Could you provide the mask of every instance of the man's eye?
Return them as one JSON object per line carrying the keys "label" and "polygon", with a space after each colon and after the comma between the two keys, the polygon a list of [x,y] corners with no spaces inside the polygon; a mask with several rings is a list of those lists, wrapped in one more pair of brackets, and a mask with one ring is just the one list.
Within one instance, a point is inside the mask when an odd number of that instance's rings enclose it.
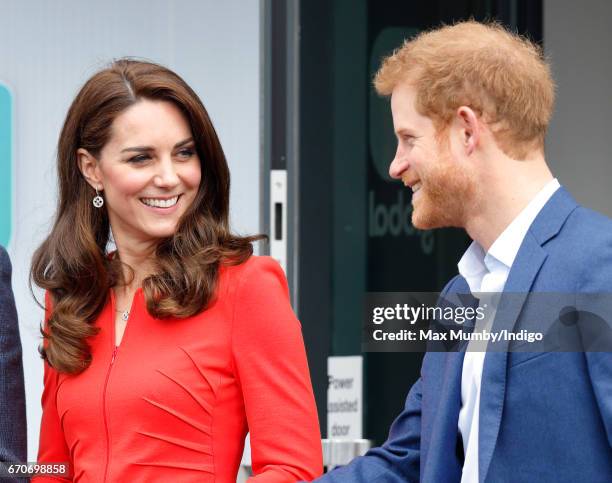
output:
{"label": "man's eye", "polygon": [[402,136],[402,142],[409,146],[413,146],[415,140],[414,136],[409,135],[406,135]]}

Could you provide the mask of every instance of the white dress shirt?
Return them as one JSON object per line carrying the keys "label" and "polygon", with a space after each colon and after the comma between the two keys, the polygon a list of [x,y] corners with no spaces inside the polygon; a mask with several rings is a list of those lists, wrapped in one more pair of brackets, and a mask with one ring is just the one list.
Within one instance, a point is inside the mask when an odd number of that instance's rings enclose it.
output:
{"label": "white dress shirt", "polygon": [[[491,246],[486,254],[482,247],[474,240],[457,265],[459,273],[465,278],[472,293],[502,293],[514,260],[526,234],[535,218],[560,185],[557,179],[552,179],[542,189],[507,227]],[[461,483],[478,483],[478,445],[480,396],[482,372],[486,353],[486,341],[469,342],[463,364],[461,386],[461,404],[458,425],[462,439],[465,457]],[[496,311],[489,308],[486,312],[489,317],[476,322],[474,332],[490,330]],[[480,297],[481,306],[487,300],[491,301],[486,294]]]}

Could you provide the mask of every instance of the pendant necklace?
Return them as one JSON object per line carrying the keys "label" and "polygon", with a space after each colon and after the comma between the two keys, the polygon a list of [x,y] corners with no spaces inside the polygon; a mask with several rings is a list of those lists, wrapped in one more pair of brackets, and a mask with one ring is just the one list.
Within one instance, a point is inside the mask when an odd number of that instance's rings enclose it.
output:
{"label": "pendant necklace", "polygon": [[128,307],[128,308],[124,310],[116,309],[116,312],[121,314],[121,319],[125,322],[127,322],[129,318],[130,314],[131,307]]}
{"label": "pendant necklace", "polygon": [[127,321],[129,317],[130,313],[130,311],[128,310],[121,311],[121,310],[116,309],[116,312],[121,313],[121,317],[123,321]]}

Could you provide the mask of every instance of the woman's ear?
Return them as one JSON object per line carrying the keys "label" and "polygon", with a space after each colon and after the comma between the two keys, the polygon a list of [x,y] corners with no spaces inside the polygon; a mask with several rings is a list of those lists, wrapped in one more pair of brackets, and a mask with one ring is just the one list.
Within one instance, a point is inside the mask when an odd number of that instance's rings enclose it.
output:
{"label": "woman's ear", "polygon": [[93,188],[99,191],[103,190],[102,178],[101,175],[98,160],[90,153],[86,149],[80,148],[77,151],[77,161],[79,169],[86,180]]}

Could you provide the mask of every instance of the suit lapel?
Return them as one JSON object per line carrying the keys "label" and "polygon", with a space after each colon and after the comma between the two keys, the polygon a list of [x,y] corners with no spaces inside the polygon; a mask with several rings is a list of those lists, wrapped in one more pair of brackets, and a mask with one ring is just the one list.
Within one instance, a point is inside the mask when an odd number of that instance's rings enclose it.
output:
{"label": "suit lapel", "polygon": [[[461,350],[436,354],[435,357],[443,357],[443,367],[440,377],[441,382],[438,401],[437,416],[432,427],[428,453],[428,463],[424,468],[421,480],[430,482],[449,481],[454,481],[461,478],[461,461],[457,458],[452,458],[456,453],[458,438],[458,419],[461,406],[461,376],[465,352]],[[458,277],[448,293],[439,301],[438,305],[444,307],[478,307],[478,302],[469,291],[469,287],[464,278]],[[473,321],[469,321],[467,325],[473,326]]]}
{"label": "suit lapel", "polygon": [[[481,387],[479,418],[479,481],[483,483],[489,466],[499,431],[502,416],[506,385],[508,340],[495,343],[495,352],[487,352],[484,362]],[[504,329],[512,331],[517,321],[525,300],[541,266],[546,258],[546,253],[530,234],[528,233],[516,258],[508,278],[504,292],[509,292],[510,296],[501,298],[492,331],[498,332]]]}
{"label": "suit lapel", "polygon": [[[547,256],[546,252],[542,247],[549,240],[558,234],[570,213],[578,206],[566,190],[561,186],[542,209],[532,224],[523,241],[512,266],[503,292],[511,295],[501,298],[493,327],[494,333],[505,329],[509,332],[513,330],[518,320],[526,298],[531,290],[538,273]],[[486,353],[482,376],[479,417],[479,482],[484,483],[494,451],[501,423],[506,387],[508,352],[508,340],[496,343],[494,351]]]}

